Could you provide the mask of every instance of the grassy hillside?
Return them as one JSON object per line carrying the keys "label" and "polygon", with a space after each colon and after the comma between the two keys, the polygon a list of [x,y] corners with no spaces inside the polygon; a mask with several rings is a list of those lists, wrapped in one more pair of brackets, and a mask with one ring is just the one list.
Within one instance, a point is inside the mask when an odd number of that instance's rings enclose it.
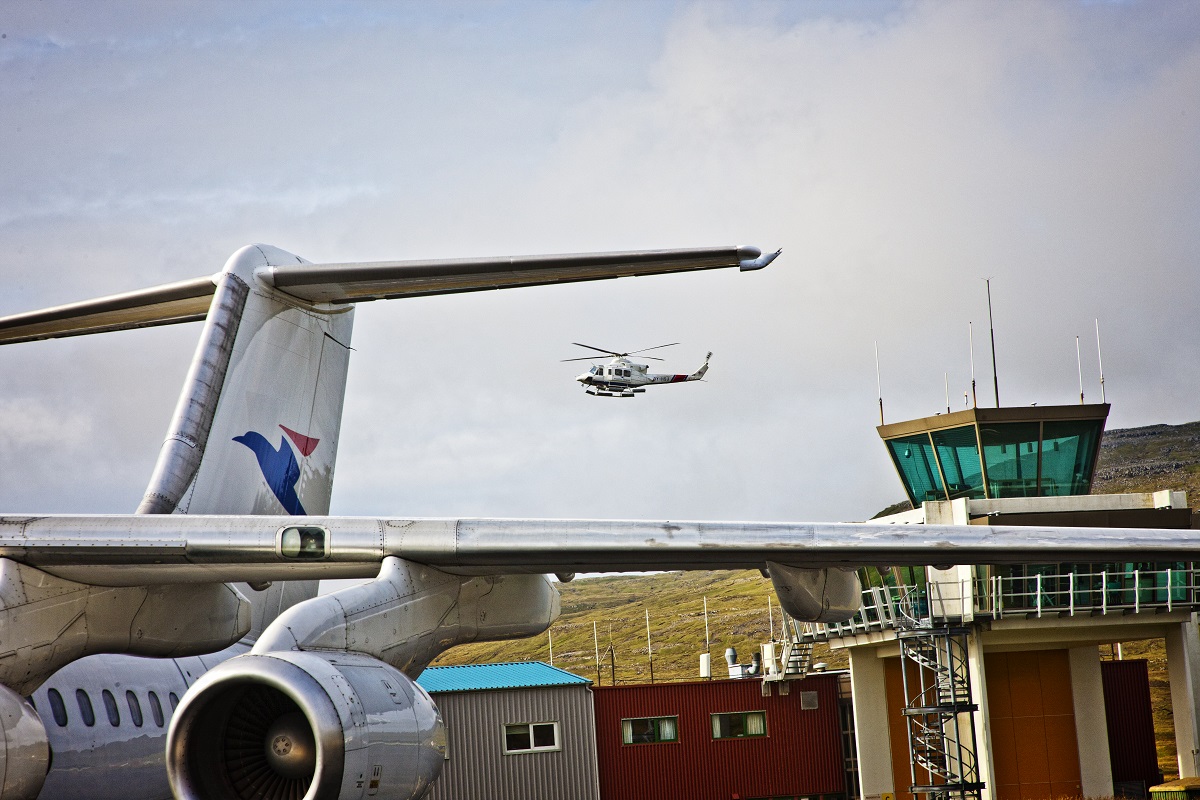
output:
{"label": "grassy hillside", "polygon": [[563,613],[547,635],[522,640],[466,645],[446,652],[437,664],[484,663],[496,661],[550,660],[550,644],[552,640],[555,666],[596,679],[596,642],[601,652],[601,683],[638,683],[650,681],[650,662],[647,655],[647,610],[655,680],[692,679],[698,676],[699,656],[705,649],[704,601],[707,597],[709,633],[715,670],[723,670],[725,648],[736,647],[740,661],[747,661],[768,638],[772,604],[776,632],[781,622],[778,605],[769,580],[754,571],[702,572],[583,578],[561,585]]}
{"label": "grassy hillside", "polygon": [[[550,640],[553,644],[554,665],[597,680],[594,629],[601,653],[600,682],[636,683],[650,681],[645,615],[648,609],[655,681],[696,678],[699,658],[705,647],[703,600],[707,597],[714,676],[724,674],[724,648],[734,646],[743,663],[769,638],[768,597],[776,610],[775,627],[779,629],[778,603],[770,582],[755,571],[671,573],[579,579],[561,586],[563,613],[547,635],[521,640],[460,646],[444,654],[437,664],[489,663],[499,661],[550,660]],[[1166,489],[1186,490],[1193,509],[1200,500],[1200,421],[1178,426],[1158,425],[1105,433],[1094,488],[1095,493],[1136,492]],[[1161,769],[1169,775],[1176,772],[1169,689],[1163,640],[1124,644],[1124,657],[1148,658]],[[835,668],[847,666],[845,653],[820,647],[815,658]],[[908,507],[906,500],[888,511]]]}

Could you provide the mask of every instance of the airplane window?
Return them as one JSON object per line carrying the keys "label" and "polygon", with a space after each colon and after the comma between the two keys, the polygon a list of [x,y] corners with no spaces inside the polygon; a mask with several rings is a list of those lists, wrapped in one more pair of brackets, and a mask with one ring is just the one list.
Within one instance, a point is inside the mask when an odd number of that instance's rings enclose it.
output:
{"label": "airplane window", "polygon": [[127,702],[133,724],[137,727],[142,727],[144,719],[137,696],[131,689],[126,692]]}
{"label": "airplane window", "polygon": [[106,689],[102,691],[102,700],[105,707],[109,722],[114,727],[120,726],[120,719],[119,710],[115,698],[109,690]]}
{"label": "airplane window", "polygon": [[301,559],[318,559],[326,557],[326,532],[323,528],[307,526],[305,527],[292,527],[281,529],[279,536],[279,552],[283,557]]}
{"label": "airplane window", "polygon": [[95,726],[95,714],[89,697],[85,690],[81,689],[77,689],[76,693],[77,703],[83,718],[84,724],[89,727]]}
{"label": "airplane window", "polygon": [[148,695],[150,703],[152,716],[157,727],[162,728],[165,723],[162,707],[156,692],[150,691]]}
{"label": "airplane window", "polygon": [[169,699],[171,706],[172,712],[176,709],[179,703],[179,697],[173,692],[169,692]]}
{"label": "airplane window", "polygon": [[58,690],[51,688],[47,693],[53,717],[56,723],[60,727],[65,727],[68,722],[67,714],[64,702],[62,697]]}

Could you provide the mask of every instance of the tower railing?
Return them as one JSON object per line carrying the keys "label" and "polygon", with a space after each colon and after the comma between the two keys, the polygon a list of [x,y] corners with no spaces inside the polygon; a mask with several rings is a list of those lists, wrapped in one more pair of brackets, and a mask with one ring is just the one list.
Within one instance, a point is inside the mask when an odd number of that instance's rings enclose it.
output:
{"label": "tower railing", "polygon": [[[1124,568],[1062,573],[1052,568],[1033,568],[1024,575],[1010,576],[993,575],[982,580],[962,581],[957,602],[962,603],[972,617],[999,619],[1010,617],[1030,618],[1139,613],[1185,611],[1200,608],[1200,569],[1190,562],[1182,566],[1130,565]],[[851,620],[843,623],[812,623],[800,635],[800,640],[819,641],[901,629],[901,601],[923,614],[921,603],[929,604],[929,591],[926,584],[896,586],[874,586],[862,590],[862,608]],[[945,583],[941,583],[943,604],[949,600]]]}

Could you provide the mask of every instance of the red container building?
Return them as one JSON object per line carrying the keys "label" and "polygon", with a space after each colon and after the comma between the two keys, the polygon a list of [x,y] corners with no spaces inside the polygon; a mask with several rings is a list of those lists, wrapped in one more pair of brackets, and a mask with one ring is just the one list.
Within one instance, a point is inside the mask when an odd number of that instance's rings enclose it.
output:
{"label": "red container building", "polygon": [[846,797],[846,764],[839,710],[839,676],[817,674],[783,687],[776,684],[766,697],[761,679],[721,680],[593,688],[600,791],[601,800],[771,800],[796,798],[833,800]]}

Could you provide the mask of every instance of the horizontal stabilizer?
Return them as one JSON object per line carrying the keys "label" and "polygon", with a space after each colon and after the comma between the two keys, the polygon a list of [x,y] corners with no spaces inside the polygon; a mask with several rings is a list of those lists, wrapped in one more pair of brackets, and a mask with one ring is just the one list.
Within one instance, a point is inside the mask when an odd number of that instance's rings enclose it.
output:
{"label": "horizontal stabilizer", "polygon": [[0,344],[5,344],[202,320],[208,312],[215,285],[211,277],[205,277],[0,318]]}
{"label": "horizontal stabilizer", "polygon": [[311,302],[340,303],[463,292],[733,267],[756,263],[762,252],[754,247],[709,248],[487,258],[281,266],[264,269],[259,276],[281,291]]}
{"label": "horizontal stabilizer", "polygon": [[[256,269],[256,278],[287,295],[306,302],[342,304],[392,298],[409,297],[733,267],[758,270],[778,254],[763,257],[759,248],[749,246],[490,258],[312,264],[272,247],[257,246],[269,265]],[[204,320],[216,285],[211,276],[0,318],[0,345],[11,343]],[[286,263],[269,264],[276,259]]]}

